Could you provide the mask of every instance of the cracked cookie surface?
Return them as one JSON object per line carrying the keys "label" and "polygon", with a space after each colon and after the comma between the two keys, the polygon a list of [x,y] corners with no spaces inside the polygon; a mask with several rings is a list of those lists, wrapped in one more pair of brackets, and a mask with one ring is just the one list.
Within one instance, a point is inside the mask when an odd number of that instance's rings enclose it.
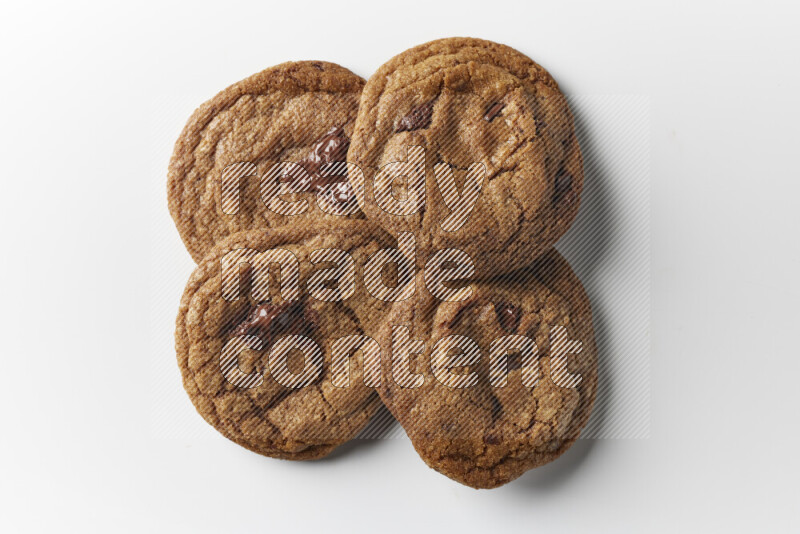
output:
{"label": "cracked cookie surface", "polygon": [[[168,193],[169,209],[185,245],[195,261],[199,262],[215,243],[231,234],[250,229],[275,227],[343,217],[362,217],[344,172],[326,172],[324,164],[345,161],[364,80],[340,65],[319,61],[286,62],[272,67],[232,85],[198,108],[189,120],[175,145],[168,172]],[[283,162],[295,163],[300,166],[274,167]]]}
{"label": "cracked cookie surface", "polygon": [[[285,459],[314,459],[327,455],[338,445],[354,437],[381,405],[376,392],[364,383],[364,369],[357,356],[351,357],[349,387],[338,387],[331,382],[331,341],[345,335],[371,335],[387,316],[386,304],[367,295],[360,271],[365,259],[379,249],[394,245],[390,235],[365,220],[346,220],[334,227],[321,224],[241,232],[224,239],[202,260],[189,280],[182,298],[176,324],[176,351],[185,389],[202,417],[229,439],[260,454]],[[338,249],[351,255],[357,270],[352,291],[340,301],[326,301],[309,297],[308,280],[336,267],[336,263],[311,254],[320,249]],[[261,279],[254,274],[255,256],[238,255],[247,249],[261,252],[280,249],[292,253],[299,263],[299,291],[297,299],[286,299],[278,278],[286,282],[288,270],[261,266]],[[297,351],[288,353],[284,366],[267,353],[287,335],[305,336],[320,346],[322,359],[316,360]],[[239,298],[222,297],[232,272],[238,272]],[[223,278],[223,262],[233,257],[236,268]],[[340,287],[324,282],[317,290],[344,290]],[[234,347],[236,352],[226,352],[226,347]]]}
{"label": "cracked cookie surface", "polygon": [[[392,363],[383,358],[383,380],[378,390],[384,403],[403,426],[420,456],[430,467],[463,484],[478,488],[491,488],[505,484],[530,469],[552,461],[569,448],[587,422],[594,401],[597,382],[597,361],[590,306],[582,285],[565,260],[553,248],[529,268],[487,281],[472,282],[472,295],[462,302],[444,302],[427,295],[394,305],[386,324],[409,326],[408,339],[425,341],[424,350],[409,344],[408,367],[397,364],[397,352]],[[385,327],[378,336],[383,347],[402,347],[402,338]],[[489,354],[494,342],[506,354],[504,364],[491,365]],[[448,336],[466,337],[476,344],[448,345]],[[504,336],[522,336],[535,343],[538,360],[532,360],[532,348],[519,338],[509,338]],[[567,340],[580,342],[580,349],[566,345]],[[519,345],[505,344],[502,340],[516,339]]]}
{"label": "cracked cookie surface", "polygon": [[[491,276],[530,264],[561,237],[576,217],[583,185],[583,165],[569,106],[554,80],[543,68],[516,50],[493,42],[467,38],[450,38],[427,43],[403,52],[383,65],[365,84],[347,160],[359,166],[364,173],[363,188],[355,187],[358,201],[368,218],[374,219],[395,235],[404,230],[415,234],[421,251],[456,247],[467,253],[476,265],[478,276]],[[380,172],[388,163],[409,161],[411,146],[425,148],[425,207],[410,215],[391,213],[380,200],[381,191],[391,190],[396,199],[408,198],[408,180]],[[453,169],[453,179],[459,195],[473,195],[464,185],[470,164],[480,164],[485,172],[473,210],[463,217],[452,193],[443,192],[433,167],[444,163]]]}

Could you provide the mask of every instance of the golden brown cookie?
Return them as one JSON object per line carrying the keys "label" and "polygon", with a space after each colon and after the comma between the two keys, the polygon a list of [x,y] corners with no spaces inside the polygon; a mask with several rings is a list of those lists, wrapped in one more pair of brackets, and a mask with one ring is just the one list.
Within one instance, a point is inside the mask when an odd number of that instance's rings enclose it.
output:
{"label": "golden brown cookie", "polygon": [[475,263],[478,276],[491,276],[530,264],[562,236],[576,216],[583,185],[583,164],[569,108],[554,79],[539,65],[516,50],[497,43],[469,38],[450,38],[427,43],[405,51],[381,66],[365,85],[347,160],[359,166],[363,174],[353,181],[357,198],[366,215],[394,234],[412,232],[422,253],[453,247],[465,251]]}
{"label": "golden brown cookie", "polygon": [[229,87],[198,108],[189,120],[176,144],[169,168],[168,181],[169,208],[183,241],[195,261],[199,261],[215,243],[233,233],[256,228],[272,228],[292,223],[305,224],[310,221],[341,219],[345,217],[361,217],[345,172],[331,164],[345,160],[364,80],[339,65],[318,61],[286,62],[265,70]]}
{"label": "golden brown cookie", "polygon": [[323,223],[239,232],[220,242],[199,264],[186,286],[177,319],[176,350],[184,386],[199,413],[224,436],[249,449],[267,456],[290,459],[312,459],[322,457],[357,434],[381,404],[373,388],[366,385],[363,367],[355,355],[338,368],[340,381],[332,380],[333,343],[348,336],[372,336],[385,319],[388,304],[369,296],[362,283],[365,259],[394,243],[392,237],[365,220],[342,220],[336,225]]}
{"label": "golden brown cookie", "polygon": [[395,305],[379,338],[383,348],[392,347],[391,358],[383,358],[383,380],[378,390],[385,405],[403,426],[420,456],[430,467],[463,484],[478,488],[491,488],[505,484],[530,469],[552,461],[571,446],[588,420],[595,397],[597,378],[597,363],[590,305],[581,284],[564,259],[553,248],[528,269],[487,281],[473,282],[470,296],[462,301],[444,302],[422,292],[417,298]]}

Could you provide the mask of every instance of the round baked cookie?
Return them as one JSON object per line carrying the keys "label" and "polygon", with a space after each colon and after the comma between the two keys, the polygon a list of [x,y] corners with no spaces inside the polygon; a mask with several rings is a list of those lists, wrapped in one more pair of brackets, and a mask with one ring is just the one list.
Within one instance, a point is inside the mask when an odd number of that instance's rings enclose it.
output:
{"label": "round baked cookie", "polygon": [[169,209],[187,249],[197,263],[220,240],[231,234],[248,229],[279,227],[294,221],[305,225],[308,221],[361,216],[343,165],[331,165],[345,160],[364,80],[342,66],[320,61],[300,61],[277,65],[232,85],[198,108],[191,117],[176,143],[169,167],[168,180]]}
{"label": "round baked cookie", "polygon": [[589,301],[576,275],[554,248],[528,268],[489,281],[471,282],[471,295],[463,301],[443,302],[423,292],[419,297],[394,306],[378,338],[384,350],[383,379],[378,390],[383,402],[402,425],[420,456],[430,467],[459,482],[475,488],[494,488],[517,478],[526,471],[556,459],[574,443],[589,417],[595,396],[597,380],[597,360]]}
{"label": "round baked cookie", "polygon": [[[364,213],[393,233],[413,232],[422,251],[455,248],[465,251],[475,262],[478,276],[491,276],[530,264],[561,237],[577,215],[583,184],[583,164],[570,109],[552,77],[539,65],[516,50],[500,44],[472,38],[450,38],[427,43],[405,51],[381,66],[365,85],[347,159],[362,170],[355,192]],[[419,178],[423,165],[418,148],[424,149],[424,192]],[[406,167],[389,165],[395,162],[406,162]]]}
{"label": "round baked cookie", "polygon": [[[227,438],[259,454],[279,458],[300,460],[320,458],[357,434],[381,405],[374,388],[366,386],[362,353],[349,354],[344,383],[332,380],[332,346],[338,338],[372,334],[387,316],[387,303],[367,295],[361,273],[366,257],[395,243],[391,236],[365,220],[345,220],[334,226],[325,223],[240,232],[221,241],[200,263],[190,278],[182,298],[176,324],[176,353],[186,391],[201,416]],[[349,260],[353,266],[349,279],[345,273]],[[375,373],[381,366],[377,359]]]}

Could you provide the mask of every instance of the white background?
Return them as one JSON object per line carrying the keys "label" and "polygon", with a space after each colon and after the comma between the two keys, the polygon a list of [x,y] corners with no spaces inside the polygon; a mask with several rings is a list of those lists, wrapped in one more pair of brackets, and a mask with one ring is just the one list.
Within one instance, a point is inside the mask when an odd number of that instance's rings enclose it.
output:
{"label": "white background", "polygon": [[[2,227],[2,386],[0,390],[0,530],[7,532],[81,531],[236,532],[409,532],[439,530],[470,532],[767,531],[799,530],[798,340],[800,177],[795,160],[799,140],[798,8],[788,2],[668,2],[659,7],[641,2],[428,2],[308,3],[126,3],[5,4],[0,8]],[[495,491],[474,491],[427,469],[404,438],[358,442],[317,463],[272,461],[240,449],[204,426],[181,393],[176,369],[159,375],[157,362],[174,360],[159,310],[176,308],[182,286],[158,278],[167,271],[182,281],[192,269],[166,213],[165,175],[170,146],[193,108],[227,85],[275,63],[299,58],[338,61],[366,78],[390,56],[430,39],[458,35],[481,37],[512,45],[546,66],[568,94],[579,95],[634,95],[649,102],[649,169],[641,175],[650,188],[650,341],[647,438],[580,440],[563,458]],[[198,430],[166,438],[158,425],[171,417],[196,423]],[[623,162],[627,153],[602,137],[591,139],[595,150]],[[614,302],[598,279],[589,288]],[[183,400],[175,406],[161,391],[173,391]],[[612,171],[613,193],[622,184]]]}

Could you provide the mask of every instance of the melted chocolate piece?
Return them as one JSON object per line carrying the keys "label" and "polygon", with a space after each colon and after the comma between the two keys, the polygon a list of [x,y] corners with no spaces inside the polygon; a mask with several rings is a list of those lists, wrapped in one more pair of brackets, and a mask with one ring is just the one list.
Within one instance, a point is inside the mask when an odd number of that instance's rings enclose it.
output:
{"label": "melted chocolate piece", "polygon": [[490,122],[499,115],[503,108],[504,108],[504,104],[499,102],[495,102],[492,106],[489,107],[485,114],[483,118],[488,122]]}
{"label": "melted chocolate piece", "polygon": [[347,180],[346,171],[342,174],[331,174],[329,170],[324,177],[321,173],[322,169],[327,164],[339,162],[345,162],[350,140],[345,134],[343,129],[337,126],[332,128],[316,142],[310,154],[297,163],[305,169],[307,176],[291,168],[282,178],[283,183],[291,183],[295,191],[322,193],[330,200],[337,204],[346,205],[356,201],[351,185]]}
{"label": "melted chocolate piece", "polygon": [[342,128],[337,126],[332,128],[318,140],[311,152],[301,163],[311,175],[318,175],[323,165],[334,162],[342,162],[346,160],[346,156],[350,141]]}
{"label": "melted chocolate piece", "polygon": [[521,310],[517,307],[509,303],[500,303],[495,305],[495,311],[501,327],[506,331],[513,334],[517,329],[519,325],[521,316]]}
{"label": "melted chocolate piece", "polygon": [[233,336],[246,335],[254,335],[260,337],[267,345],[271,345],[274,339],[279,335],[290,334],[304,335],[310,333],[315,326],[314,322],[300,302],[288,302],[276,305],[267,301],[255,307],[244,321],[233,329]]}
{"label": "melted chocolate piece", "polygon": [[430,125],[435,99],[434,99],[412,109],[409,113],[400,120],[394,132],[412,131],[426,128]]}

